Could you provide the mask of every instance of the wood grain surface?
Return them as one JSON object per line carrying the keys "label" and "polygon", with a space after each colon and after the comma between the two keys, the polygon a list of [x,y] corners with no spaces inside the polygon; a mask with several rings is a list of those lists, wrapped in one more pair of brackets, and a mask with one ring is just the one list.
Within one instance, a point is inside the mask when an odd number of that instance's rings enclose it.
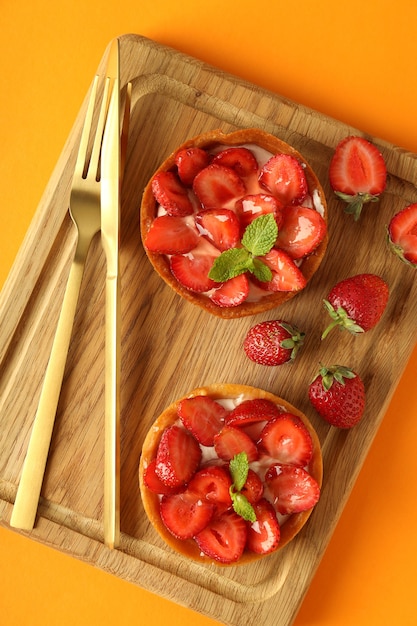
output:
{"label": "wood grain surface", "polygon": [[[95,239],[87,262],[35,529],[29,536],[226,624],[291,624],[323,554],[416,340],[416,275],[386,250],[385,227],[394,212],[417,200],[413,183],[417,157],[372,137],[388,162],[388,187],[380,202],[366,208],[358,224],[345,214],[328,186],[327,168],[336,143],[348,134],[361,132],[139,36],[121,36],[121,85],[132,82],[132,114],[122,198],[121,249],[122,313],[121,462],[121,542],[119,550],[108,550],[103,544],[104,373],[104,306],[105,262],[99,238]],[[326,193],[329,211],[329,246],[325,260],[305,291],[276,310],[251,318],[221,320],[181,299],[155,274],[144,252],[139,236],[139,208],[144,185],[162,160],[188,138],[216,127],[227,131],[255,126],[272,133],[294,146],[311,163]],[[323,449],[324,477],[321,499],[301,534],[280,552],[247,566],[226,568],[196,564],[174,553],[159,538],[148,522],[139,499],[138,470],[142,442],[152,422],[166,406],[195,387],[220,382],[243,383],[276,393],[304,412],[315,426]],[[75,232],[68,213],[69,192],[84,112],[82,106],[0,298],[0,524],[8,525],[75,245]],[[321,302],[336,281],[359,272],[376,272],[390,284],[390,299],[381,322],[374,330],[358,337],[336,332],[323,342],[319,338],[328,321]],[[310,408],[306,390],[320,362],[348,364],[362,375],[367,389],[367,410],[360,425],[348,432],[328,427]],[[304,347],[294,364],[277,368],[260,367],[245,358],[241,345],[247,329],[259,320],[279,318],[294,322],[307,333]]]}

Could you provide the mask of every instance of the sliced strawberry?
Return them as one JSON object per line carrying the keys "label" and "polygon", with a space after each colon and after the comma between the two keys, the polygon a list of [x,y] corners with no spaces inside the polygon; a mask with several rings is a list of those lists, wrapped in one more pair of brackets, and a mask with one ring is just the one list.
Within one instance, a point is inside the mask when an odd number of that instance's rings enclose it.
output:
{"label": "sliced strawberry", "polygon": [[353,215],[355,220],[359,219],[361,212],[364,203],[377,201],[380,194],[384,191],[386,184],[387,172],[384,158],[376,146],[364,138],[356,136],[347,136],[337,145],[329,167],[329,178],[331,186],[337,196],[348,203],[345,210]]}
{"label": "sliced strawberry", "polygon": [[376,146],[364,138],[356,136],[349,136],[342,140],[337,146],[329,168],[330,184],[335,191],[351,195],[362,193],[373,195],[380,195],[385,188],[386,182],[386,166],[382,155]]}
{"label": "sliced strawberry", "polygon": [[195,215],[195,222],[199,233],[214,245],[218,250],[223,251],[235,247],[240,243],[240,223],[238,217],[231,209],[218,209],[206,209],[200,212]]}
{"label": "sliced strawberry", "polygon": [[389,244],[392,251],[399,256],[401,260],[412,265],[417,265],[417,203],[414,203],[397,212],[392,218],[388,226],[388,230]]}
{"label": "sliced strawberry", "polygon": [[183,487],[170,487],[165,484],[157,475],[155,470],[156,468],[156,458],[154,458],[148,465],[145,470],[143,476],[145,485],[152,491],[159,494],[166,495],[177,493],[183,489]]}
{"label": "sliced strawberry", "polygon": [[175,156],[175,163],[177,167],[179,177],[182,183],[187,186],[191,186],[196,175],[205,167],[210,163],[210,156],[206,151],[197,147],[190,147],[178,151]]}
{"label": "sliced strawberry", "polygon": [[249,467],[247,479],[244,486],[241,491],[241,492],[247,499],[251,504],[258,502],[261,498],[263,494],[264,489],[262,480],[255,471],[250,468]]}
{"label": "sliced strawberry", "polygon": [[297,205],[288,207],[283,210],[283,219],[276,243],[276,246],[284,250],[294,259],[298,259],[308,255],[316,249],[323,240],[327,232],[327,226],[325,221],[321,215],[314,209]]}
{"label": "sliced strawberry", "polygon": [[216,164],[211,164],[198,173],[193,182],[193,189],[197,197],[204,208],[219,208],[223,207],[232,200],[238,198],[246,193],[246,188],[244,183],[235,170]]}
{"label": "sliced strawberry", "polygon": [[240,177],[247,177],[256,172],[258,168],[258,163],[253,153],[248,148],[242,147],[232,147],[219,152],[213,159],[213,163],[219,165],[234,169]]}
{"label": "sliced strawberry", "polygon": [[249,462],[255,461],[258,457],[258,451],[256,445],[250,437],[240,429],[232,426],[225,426],[214,438],[214,447],[218,457],[224,460],[231,460],[236,455],[242,452],[246,452]]}
{"label": "sliced strawberry", "polygon": [[268,291],[300,291],[305,287],[307,282],[301,271],[290,256],[283,250],[277,248],[273,248],[264,256],[259,258],[272,270],[272,280],[267,282],[256,281],[260,287]]}
{"label": "sliced strawberry", "polygon": [[245,426],[252,423],[268,421],[279,416],[281,412],[275,404],[269,400],[261,398],[246,400],[242,402],[227,414],[225,420],[226,425],[241,426]]}
{"label": "sliced strawberry", "polygon": [[197,441],[192,434],[183,428],[174,424],[166,429],[163,433],[157,450],[155,471],[159,479],[165,484],[171,487],[178,487],[187,483],[191,478],[197,469],[202,457],[202,451]]}
{"label": "sliced strawberry", "polygon": [[313,444],[311,436],[301,419],[297,416],[286,412],[280,414],[280,416],[266,424],[261,434],[260,440],[260,444],[267,454],[275,459],[280,463],[294,465],[304,467],[310,462],[313,451]]}
{"label": "sliced strawberry", "polygon": [[316,480],[303,468],[292,465],[274,464],[268,470],[265,476],[265,480],[274,497],[274,505],[278,512],[284,515],[296,513],[310,509],[316,504],[320,496],[320,488]]}
{"label": "sliced strawberry", "polygon": [[147,234],[144,244],[149,251],[164,254],[183,254],[188,252],[197,246],[199,239],[197,231],[186,222],[183,218],[166,215],[162,215],[154,220]]}
{"label": "sliced strawberry", "polygon": [[206,446],[214,446],[214,437],[223,427],[228,412],[224,407],[209,396],[194,396],[196,397],[185,398],[179,403],[177,411],[180,418],[184,425],[195,437],[200,444]]}
{"label": "sliced strawberry", "polygon": [[211,300],[220,307],[232,307],[237,306],[246,300],[249,293],[249,282],[246,274],[241,274],[221,284],[210,296]]}
{"label": "sliced strawberry", "polygon": [[279,229],[282,223],[282,211],[283,205],[277,198],[269,194],[259,193],[261,194],[252,194],[246,195],[236,202],[235,209],[240,220],[243,230],[255,219],[265,214],[272,213],[274,216]]}
{"label": "sliced strawberry", "polygon": [[250,523],[248,531],[247,546],[248,549],[258,554],[269,554],[278,548],[280,540],[280,527],[274,507],[264,498],[253,505],[257,520],[254,522]]}
{"label": "sliced strawberry", "polygon": [[214,507],[208,500],[202,500],[198,494],[186,490],[182,493],[173,495],[163,496],[160,503],[160,512],[161,518],[165,526],[176,538],[184,540],[189,539],[204,529],[210,521],[213,515]]}
{"label": "sliced strawberry", "polygon": [[226,564],[238,561],[244,550],[247,538],[247,526],[245,520],[233,511],[227,511],[222,514],[212,518],[206,527],[194,537],[202,553],[219,562]]}
{"label": "sliced strawberry", "polygon": [[198,471],[193,477],[188,486],[188,490],[193,492],[206,499],[214,504],[224,504],[231,507],[232,502],[230,494],[230,489],[232,482],[229,471],[221,466],[212,465]]}
{"label": "sliced strawberry", "polygon": [[206,253],[203,248],[195,247],[193,251],[185,255],[173,255],[170,259],[170,268],[172,273],[178,282],[188,289],[195,292],[205,292],[217,286],[218,283],[210,279],[208,275],[215,259],[215,256]]}
{"label": "sliced strawberry", "polygon": [[279,199],[284,205],[293,204],[300,204],[304,199],[308,192],[308,186],[303,167],[297,159],[291,155],[285,154],[277,154],[270,158],[263,167],[259,175],[259,180],[260,184]]}
{"label": "sliced strawberry", "polygon": [[188,195],[187,189],[183,186],[175,173],[171,171],[163,171],[156,174],[152,181],[152,192],[157,202],[166,210],[169,215],[176,216],[184,216],[191,215],[194,211],[192,203]]}

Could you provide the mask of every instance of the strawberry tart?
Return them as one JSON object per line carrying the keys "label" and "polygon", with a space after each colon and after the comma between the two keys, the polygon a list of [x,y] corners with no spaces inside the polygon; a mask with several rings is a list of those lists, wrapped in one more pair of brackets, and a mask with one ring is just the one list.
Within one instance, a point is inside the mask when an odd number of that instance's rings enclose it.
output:
{"label": "strawberry tart", "polygon": [[278,396],[256,388],[234,384],[216,384],[196,389],[172,404],[158,417],[145,438],[139,468],[139,478],[142,501],[150,522],[167,544],[180,553],[197,561],[222,565],[242,565],[271,554],[291,541],[304,526],[319,499],[322,479],[322,456],[318,438],[312,426],[304,414]]}
{"label": "strawberry tart", "polygon": [[254,314],[274,308],[303,290],[321,263],[327,246],[327,205],[320,182],[311,167],[295,149],[276,137],[258,129],[245,129],[226,134],[218,130],[200,135],[182,145],[162,163],[145,188],[141,206],[141,234],[145,250],[152,265],[169,286],[189,301],[220,317],[233,318]]}

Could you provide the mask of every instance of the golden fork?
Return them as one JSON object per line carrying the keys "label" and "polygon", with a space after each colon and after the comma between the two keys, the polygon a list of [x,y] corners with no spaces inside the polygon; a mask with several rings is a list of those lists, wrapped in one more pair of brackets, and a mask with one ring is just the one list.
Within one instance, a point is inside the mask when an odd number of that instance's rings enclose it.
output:
{"label": "golden fork", "polygon": [[10,523],[13,527],[29,530],[33,529],[44,474],[65,367],[81,283],[88,251],[94,235],[101,229],[101,204],[100,161],[103,135],[105,130],[110,97],[110,80],[106,78],[90,160],[88,160],[88,149],[99,79],[96,75],[92,86],[79,148],[72,184],[70,199],[70,213],[78,232],[78,236],[74,259],[71,268],[55,335],[29,443]]}

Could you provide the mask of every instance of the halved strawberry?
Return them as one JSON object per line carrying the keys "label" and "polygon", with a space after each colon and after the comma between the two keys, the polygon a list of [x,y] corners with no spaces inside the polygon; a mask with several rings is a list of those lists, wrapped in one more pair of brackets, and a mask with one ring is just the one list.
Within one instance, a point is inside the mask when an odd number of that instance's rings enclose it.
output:
{"label": "halved strawberry", "polygon": [[201,469],[194,475],[188,486],[188,490],[193,492],[206,499],[214,504],[224,504],[231,507],[232,502],[229,490],[232,484],[230,473],[226,468],[217,465],[213,465]]}
{"label": "halved strawberry", "polygon": [[210,155],[203,149],[196,147],[190,147],[178,151],[175,156],[175,163],[177,167],[178,175],[182,183],[187,186],[191,186],[195,177],[198,173],[200,171],[210,163]]}
{"label": "halved strawberry", "polygon": [[235,247],[240,243],[240,223],[238,217],[232,210],[219,208],[220,209],[206,209],[196,214],[195,219],[196,226],[199,233],[214,245],[218,250],[223,251]]}
{"label": "halved strawberry", "polygon": [[184,218],[166,215],[155,218],[147,234],[144,244],[149,251],[164,254],[183,254],[189,252],[196,247],[199,241],[199,237],[197,231],[186,222]]}
{"label": "halved strawberry", "polygon": [[194,211],[193,205],[188,195],[187,189],[183,186],[175,173],[171,171],[161,171],[155,175],[151,183],[153,195],[158,203],[163,206],[169,215],[176,216],[182,216],[191,215]]}
{"label": "halved strawberry", "polygon": [[221,284],[221,286],[214,290],[210,297],[214,303],[221,307],[230,307],[237,306],[246,300],[249,293],[249,282],[246,274],[241,274]]}
{"label": "halved strawberry", "polygon": [[217,561],[226,564],[238,561],[244,550],[247,538],[247,526],[245,520],[234,512],[230,510],[212,518],[204,529],[195,536],[195,540],[203,553]]}
{"label": "halved strawberry", "polygon": [[273,213],[279,229],[282,223],[282,211],[283,205],[277,198],[272,195],[264,193],[260,193],[258,194],[249,194],[238,200],[235,205],[235,209],[240,220],[242,228],[242,232],[254,219],[264,214]]}
{"label": "halved strawberry", "polygon": [[289,464],[303,467],[309,464],[312,457],[313,449],[313,444],[311,436],[301,419],[297,416],[286,412],[266,424],[261,434],[260,440],[260,444],[267,454],[275,459],[280,463]]}
{"label": "halved strawberry", "polygon": [[164,495],[168,495],[176,493],[183,490],[184,486],[178,487],[170,487],[165,484],[157,475],[155,470],[156,468],[156,458],[154,458],[148,465],[145,470],[143,476],[145,485],[152,491],[159,494]]}
{"label": "halved strawberry", "polygon": [[249,524],[248,532],[247,545],[248,549],[258,554],[269,554],[278,548],[280,540],[280,527],[275,510],[269,501],[264,498],[257,502],[253,506],[257,520]]}
{"label": "halved strawberry", "polygon": [[259,180],[260,184],[279,199],[284,205],[293,204],[300,204],[304,199],[308,192],[308,186],[303,167],[299,161],[293,156],[288,154],[277,154],[270,158],[263,167],[259,175]]}
{"label": "halved strawberry", "polygon": [[259,476],[253,469],[249,468],[247,478],[245,484],[242,488],[240,493],[244,495],[251,504],[258,502],[261,498],[263,494],[264,489],[262,480]]}
{"label": "halved strawberry", "polygon": [[283,218],[277,239],[276,246],[284,250],[294,259],[298,259],[308,255],[316,249],[323,240],[327,232],[327,226],[325,221],[321,215],[314,209],[298,205],[286,207],[283,211]]}
{"label": "halved strawberry", "polygon": [[279,416],[281,412],[274,403],[267,399],[259,398],[243,401],[226,415],[225,420],[226,425],[241,426],[245,426],[252,423],[268,421]]}
{"label": "halved strawberry", "polygon": [[197,469],[202,457],[202,451],[197,441],[192,434],[183,428],[174,424],[166,429],[163,433],[157,449],[155,472],[159,479],[165,484],[171,487],[178,487],[187,484]]}
{"label": "halved strawberry", "polygon": [[392,217],[388,226],[388,241],[391,250],[403,261],[414,266],[417,265],[417,202],[404,208],[398,212]]}
{"label": "halved strawberry", "polygon": [[219,165],[234,169],[240,177],[246,177],[256,172],[258,168],[258,163],[253,153],[248,148],[242,147],[232,147],[221,151],[213,159],[213,163]]}
{"label": "halved strawberry", "polygon": [[213,515],[214,508],[213,504],[206,500],[202,500],[198,494],[186,490],[183,493],[163,496],[160,503],[160,513],[162,521],[166,527],[176,538],[184,540],[189,539],[204,529],[210,521]]}
{"label": "halved strawberry", "polygon": [[232,426],[225,426],[214,438],[214,447],[218,457],[224,460],[231,460],[236,455],[242,452],[246,452],[249,462],[255,461],[258,457],[258,452],[257,447],[251,438],[244,432],[240,429]]}
{"label": "halved strawberry", "polygon": [[193,251],[185,255],[174,254],[170,259],[170,268],[172,273],[178,282],[188,289],[195,292],[205,292],[217,286],[216,282],[209,278],[209,273],[215,259],[215,256],[208,254],[202,249],[195,247]]}
{"label": "halved strawberry", "polygon": [[310,509],[318,502],[320,495],[320,488],[317,482],[304,468],[292,465],[274,464],[267,471],[265,477],[266,484],[273,494],[274,499],[273,503],[278,512],[284,515],[296,513]]}
{"label": "halved strawberry", "polygon": [[228,412],[224,407],[209,396],[193,396],[195,397],[185,398],[179,403],[177,411],[180,418],[185,426],[195,437],[200,444],[206,446],[214,446],[214,437],[223,427]]}
{"label": "halved strawberry", "polygon": [[273,248],[264,256],[259,258],[272,270],[272,278],[269,282],[257,281],[258,286],[269,291],[300,291],[305,287],[307,282],[301,271],[290,256],[283,250],[277,248]]}
{"label": "halved strawberry", "polygon": [[348,203],[345,211],[354,215],[355,221],[359,218],[364,203],[377,201],[380,195],[384,191],[386,184],[387,172],[384,158],[376,146],[364,138],[357,136],[347,136],[337,145],[329,167],[329,178],[331,186],[337,196]]}
{"label": "halved strawberry", "polygon": [[211,164],[198,173],[193,182],[193,189],[198,199],[204,208],[220,208],[225,206],[228,202],[245,194],[246,190],[245,184],[236,171],[230,168],[215,164]]}

